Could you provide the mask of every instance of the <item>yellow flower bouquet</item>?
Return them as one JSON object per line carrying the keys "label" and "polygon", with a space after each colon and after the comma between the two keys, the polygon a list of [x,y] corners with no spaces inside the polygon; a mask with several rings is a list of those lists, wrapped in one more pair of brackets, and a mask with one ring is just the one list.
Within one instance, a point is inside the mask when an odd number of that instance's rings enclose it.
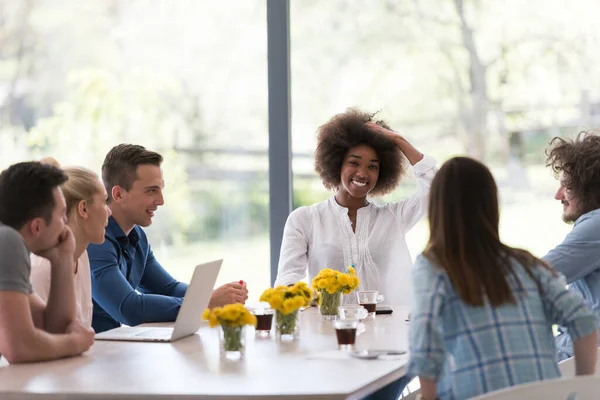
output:
{"label": "yellow flower bouquet", "polygon": [[313,293],[305,282],[299,282],[291,286],[280,286],[273,288],[266,289],[262,294],[260,298],[260,302],[268,302],[275,311],[276,323],[276,338],[283,340],[291,340],[299,338],[299,330],[298,321],[300,308],[309,306]]}
{"label": "yellow flower bouquet", "polygon": [[227,358],[239,358],[243,349],[242,331],[244,326],[249,325],[256,326],[256,317],[247,310],[243,305],[244,304],[229,304],[222,307],[216,307],[212,309],[206,309],[203,314],[203,320],[208,321],[210,328],[220,326],[222,330],[222,341],[223,349]]}
{"label": "yellow flower bouquet", "polygon": [[346,273],[328,268],[322,269],[313,280],[312,287],[318,294],[319,309],[324,318],[329,319],[333,319],[338,313],[338,308],[341,302],[341,294],[349,294],[357,288],[360,282],[353,266],[349,266]]}

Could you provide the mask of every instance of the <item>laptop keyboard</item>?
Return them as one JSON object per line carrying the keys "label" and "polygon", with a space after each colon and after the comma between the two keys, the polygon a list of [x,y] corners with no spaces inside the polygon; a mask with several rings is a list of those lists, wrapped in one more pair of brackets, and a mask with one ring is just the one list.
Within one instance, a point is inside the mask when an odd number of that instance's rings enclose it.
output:
{"label": "laptop keyboard", "polygon": [[136,337],[151,338],[159,340],[169,340],[172,336],[172,332],[174,332],[170,329],[151,329],[143,332],[141,332],[135,335]]}

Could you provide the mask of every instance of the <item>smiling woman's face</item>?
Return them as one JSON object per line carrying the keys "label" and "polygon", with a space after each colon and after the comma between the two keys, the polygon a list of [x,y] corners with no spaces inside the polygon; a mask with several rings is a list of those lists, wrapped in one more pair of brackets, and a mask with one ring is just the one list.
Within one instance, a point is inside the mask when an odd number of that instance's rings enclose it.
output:
{"label": "smiling woman's face", "polygon": [[350,149],[343,160],[341,171],[341,187],[353,197],[358,198],[365,198],[370,191],[376,186],[379,174],[379,160],[374,149],[367,145],[360,145]]}

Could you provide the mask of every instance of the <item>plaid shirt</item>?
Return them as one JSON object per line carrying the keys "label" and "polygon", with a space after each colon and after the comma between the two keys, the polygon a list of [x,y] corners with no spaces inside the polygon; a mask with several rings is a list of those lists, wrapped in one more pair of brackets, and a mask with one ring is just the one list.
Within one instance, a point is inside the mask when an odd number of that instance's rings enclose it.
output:
{"label": "plaid shirt", "polygon": [[528,382],[559,377],[560,375],[555,359],[556,350],[551,324],[556,323],[566,327],[574,341],[591,333],[596,329],[594,314],[584,305],[580,296],[566,290],[564,282],[553,277],[545,268],[535,268],[533,273],[544,291],[541,295],[536,284],[519,264],[515,264],[515,270],[523,288],[519,289],[514,279],[508,278],[517,303],[493,307],[486,303],[483,307],[475,307],[465,304],[457,295],[446,273],[421,255],[417,259],[413,272],[414,300],[410,333],[410,360],[406,375],[430,378],[438,381],[438,396],[443,399],[463,399],[506,387]]}

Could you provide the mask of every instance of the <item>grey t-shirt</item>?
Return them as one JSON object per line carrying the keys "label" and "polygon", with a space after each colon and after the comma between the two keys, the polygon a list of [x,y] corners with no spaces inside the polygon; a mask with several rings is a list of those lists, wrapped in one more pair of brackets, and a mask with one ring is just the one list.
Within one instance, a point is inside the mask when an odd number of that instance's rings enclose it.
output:
{"label": "grey t-shirt", "polygon": [[30,279],[31,267],[30,260],[30,256],[24,240],[17,230],[0,223],[0,291],[15,291],[30,295],[33,291]]}
{"label": "grey t-shirt", "polygon": [[0,291],[14,291],[21,292],[27,295],[31,294],[33,291],[30,279],[31,268],[29,251],[23,238],[15,229],[0,223]]}

